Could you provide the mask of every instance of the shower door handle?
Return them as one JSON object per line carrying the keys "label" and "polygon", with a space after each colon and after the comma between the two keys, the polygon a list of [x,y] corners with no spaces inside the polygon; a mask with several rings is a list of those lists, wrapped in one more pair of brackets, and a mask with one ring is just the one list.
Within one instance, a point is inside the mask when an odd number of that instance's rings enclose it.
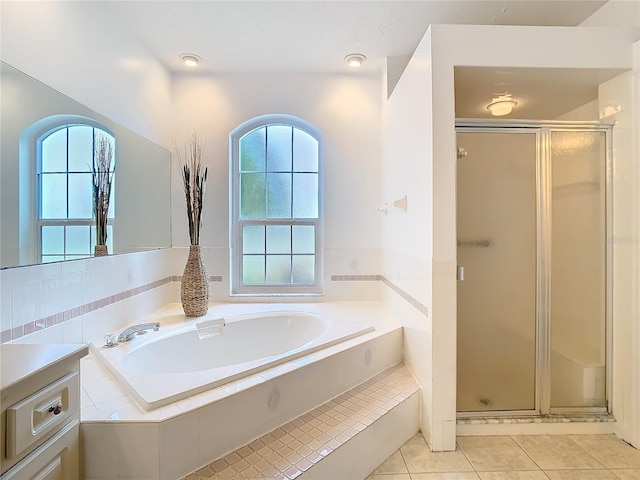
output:
{"label": "shower door handle", "polygon": [[464,267],[462,266],[457,266],[457,280],[460,281],[464,281]]}

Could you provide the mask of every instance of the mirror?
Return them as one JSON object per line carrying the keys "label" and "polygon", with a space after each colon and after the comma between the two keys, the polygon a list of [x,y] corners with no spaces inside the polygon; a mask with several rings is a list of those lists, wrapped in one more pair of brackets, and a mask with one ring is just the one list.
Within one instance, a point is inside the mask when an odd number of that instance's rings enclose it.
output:
{"label": "mirror", "polygon": [[113,133],[116,139],[115,159],[116,165],[114,189],[113,253],[127,253],[171,246],[171,206],[170,185],[171,155],[169,151],[93,111],[87,107],[3,62],[0,62],[0,86],[1,90],[0,119],[2,127],[0,137],[0,268],[14,267],[40,263],[37,245],[36,206],[36,142],[24,132],[30,132],[39,121],[52,116],[63,116],[67,118],[84,117],[103,125]]}

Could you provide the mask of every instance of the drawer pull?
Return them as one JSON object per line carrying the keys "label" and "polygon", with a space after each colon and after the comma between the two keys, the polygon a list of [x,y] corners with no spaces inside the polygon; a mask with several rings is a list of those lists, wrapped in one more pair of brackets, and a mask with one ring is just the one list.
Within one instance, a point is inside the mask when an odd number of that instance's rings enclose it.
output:
{"label": "drawer pull", "polygon": [[47,410],[55,415],[61,414],[60,413],[62,412],[63,406],[61,403],[59,403],[54,406],[52,406]]}

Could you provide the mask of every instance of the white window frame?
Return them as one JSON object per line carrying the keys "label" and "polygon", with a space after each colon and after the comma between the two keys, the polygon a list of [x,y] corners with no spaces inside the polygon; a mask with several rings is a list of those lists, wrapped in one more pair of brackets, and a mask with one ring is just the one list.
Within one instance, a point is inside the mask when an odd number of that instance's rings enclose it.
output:
{"label": "white window frame", "polygon": [[[292,115],[276,114],[258,116],[242,124],[232,131],[229,136],[230,166],[230,284],[230,296],[318,296],[323,294],[324,265],[324,248],[323,243],[324,221],[323,194],[324,187],[322,134],[318,129],[301,119]],[[318,143],[318,218],[290,219],[262,219],[240,220],[240,168],[239,147],[241,138],[256,129],[273,125],[286,125],[303,131],[312,136]],[[246,285],[242,283],[242,264],[243,260],[242,229],[243,225],[315,225],[315,282],[311,284]]]}
{"label": "white window frame", "polygon": [[[78,219],[45,219],[41,218],[42,204],[41,182],[42,170],[42,143],[47,137],[60,130],[78,126],[91,127],[95,130],[99,130],[112,137],[116,148],[116,138],[113,131],[96,121],[85,117],[73,116],[54,116],[36,123],[45,127],[40,129],[40,134],[34,137],[35,155],[35,206],[34,219],[37,257],[41,263],[48,263],[47,257],[51,257],[54,255],[44,255],[42,251],[42,226],[95,226],[95,221],[93,217]],[[52,261],[86,258],[93,256],[91,249],[87,254],[68,254],[65,246],[64,253],[55,256],[65,258]],[[113,233],[114,216],[108,218],[107,224],[112,227],[111,244],[113,244]],[[115,191],[112,189],[112,201],[115,202]],[[115,190],[115,182],[112,186]]]}

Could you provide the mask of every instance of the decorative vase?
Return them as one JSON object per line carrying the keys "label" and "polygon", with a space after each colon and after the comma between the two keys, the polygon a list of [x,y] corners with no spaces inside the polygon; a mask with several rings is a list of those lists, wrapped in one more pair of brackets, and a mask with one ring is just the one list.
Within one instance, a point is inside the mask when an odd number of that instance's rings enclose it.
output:
{"label": "decorative vase", "polygon": [[181,282],[181,300],[184,312],[187,317],[197,317],[205,315],[208,310],[210,295],[210,285],[207,271],[201,257],[200,245],[190,245],[189,254]]}
{"label": "decorative vase", "polygon": [[95,245],[94,252],[94,257],[103,256],[109,255],[108,254],[108,249],[107,245]]}

